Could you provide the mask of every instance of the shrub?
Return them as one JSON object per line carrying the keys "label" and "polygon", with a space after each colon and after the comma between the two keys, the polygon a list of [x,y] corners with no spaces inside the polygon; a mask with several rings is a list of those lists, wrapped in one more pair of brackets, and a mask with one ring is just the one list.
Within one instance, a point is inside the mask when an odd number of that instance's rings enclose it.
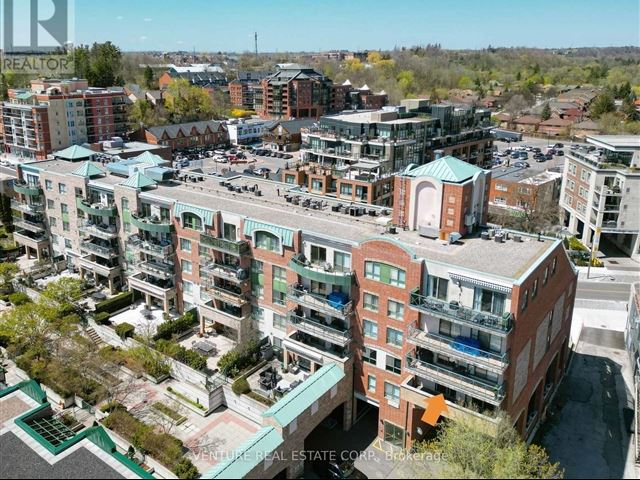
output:
{"label": "shrub", "polygon": [[127,411],[126,407],[122,404],[116,401],[112,401],[103,405],[100,409],[101,412],[106,413],[111,413],[117,410],[122,410]]}
{"label": "shrub", "polygon": [[133,335],[135,328],[134,326],[128,323],[124,322],[116,326],[115,330],[119,337],[123,339],[125,339],[133,336]]}
{"label": "shrub", "polygon": [[241,377],[234,381],[232,385],[232,390],[236,395],[240,395],[249,393],[251,390],[250,386],[246,378],[245,377]]}
{"label": "shrub", "polygon": [[228,377],[235,377],[247,368],[255,364],[255,363],[260,351],[260,344],[254,340],[250,340],[244,348],[237,347],[223,355],[218,362],[218,367],[221,373]]}
{"label": "shrub", "polygon": [[118,295],[110,299],[105,300],[97,304],[95,308],[95,313],[105,312],[112,313],[127,307],[131,305],[135,300],[135,291],[129,291]]}
{"label": "shrub", "polygon": [[192,311],[190,311],[175,320],[168,320],[158,326],[154,340],[158,340],[162,339],[166,340],[170,340],[174,334],[178,335],[187,331],[197,324],[196,314]]}
{"label": "shrub", "polygon": [[23,292],[17,292],[9,295],[8,294],[8,298],[9,302],[16,306],[24,305],[24,304],[32,302],[31,298],[25,293]]}
{"label": "shrub", "polygon": [[94,321],[100,325],[109,325],[111,324],[110,319],[111,314],[107,312],[100,312],[94,315]]}
{"label": "shrub", "polygon": [[167,340],[158,340],[155,345],[157,350],[164,354],[173,358],[197,370],[204,370],[207,366],[207,358],[195,351],[187,349],[183,346]]}
{"label": "shrub", "polygon": [[188,458],[184,458],[174,467],[173,473],[180,479],[194,479],[198,478],[199,474],[198,470]]}

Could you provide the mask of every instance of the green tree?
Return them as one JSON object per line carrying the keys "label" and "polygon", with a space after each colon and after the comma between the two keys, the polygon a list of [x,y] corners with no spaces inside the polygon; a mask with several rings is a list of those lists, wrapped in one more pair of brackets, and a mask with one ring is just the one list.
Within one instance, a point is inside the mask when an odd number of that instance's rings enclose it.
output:
{"label": "green tree", "polygon": [[79,78],[92,79],[93,76],[91,62],[91,53],[89,47],[85,45],[80,45],[74,49],[73,54],[73,58],[75,71],[75,75]]}
{"label": "green tree", "polygon": [[130,127],[135,130],[141,127],[141,125],[146,126],[146,127],[160,125],[166,123],[165,119],[160,115],[160,107],[156,107],[150,102],[144,99],[135,102],[129,110],[129,114],[128,118]]}
{"label": "green tree", "polygon": [[443,476],[450,478],[563,478],[563,471],[558,463],[551,463],[544,449],[535,445],[528,446],[519,436],[507,417],[500,416],[495,427],[489,426],[486,421],[479,417],[468,415],[446,423],[441,426],[435,441],[428,445],[420,445],[420,449],[433,449],[441,453],[446,460]]}
{"label": "green tree", "polygon": [[541,113],[541,120],[544,121],[548,120],[551,116],[551,109],[549,103],[550,102],[545,103],[545,104]]}
{"label": "green tree", "polygon": [[145,84],[147,88],[152,89],[154,86],[154,73],[152,69],[148,64],[145,68],[144,73],[144,78]]}
{"label": "green tree", "polygon": [[0,73],[0,100],[8,100],[8,91],[15,86],[15,75],[12,71],[8,70]]}
{"label": "green tree", "polygon": [[622,104],[621,111],[626,117],[627,121],[635,121],[640,120],[640,114],[636,108],[634,101],[634,97],[631,95],[627,95],[624,99]]}
{"label": "green tree", "polygon": [[42,300],[47,302],[48,305],[61,311],[69,310],[83,296],[82,281],[78,279],[70,277],[65,277],[55,281],[51,282],[47,284],[41,294]]}
{"label": "green tree", "polygon": [[91,59],[91,68],[88,74],[88,79],[91,86],[98,87],[107,87],[121,85],[124,83],[121,76],[122,56],[120,49],[110,42],[104,43],[94,43],[91,49],[90,55]]}
{"label": "green tree", "polygon": [[20,269],[17,264],[8,262],[0,263],[0,281],[2,282],[0,286],[3,291],[12,291],[12,282],[15,277],[20,271]]}
{"label": "green tree", "polygon": [[188,81],[184,79],[178,79],[171,82],[167,89],[165,106],[172,122],[177,123],[211,119],[214,113],[213,103],[211,98],[207,91],[197,86],[190,85]]}
{"label": "green tree", "polygon": [[606,89],[595,99],[590,108],[590,113],[592,118],[596,119],[600,118],[603,114],[613,112],[615,111],[615,106],[614,99],[613,95],[609,89]]}

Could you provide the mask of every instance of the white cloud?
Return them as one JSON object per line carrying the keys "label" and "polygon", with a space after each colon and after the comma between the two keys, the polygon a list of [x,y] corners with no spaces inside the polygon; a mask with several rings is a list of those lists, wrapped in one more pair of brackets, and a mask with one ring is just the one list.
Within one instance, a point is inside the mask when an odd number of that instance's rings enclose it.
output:
{"label": "white cloud", "polygon": [[148,37],[146,36],[142,36],[141,35],[140,40],[143,41],[147,40]]}
{"label": "white cloud", "polygon": [[122,16],[117,16],[116,19],[118,20],[122,20],[125,18]]}
{"label": "white cloud", "polygon": [[152,22],[153,19],[148,17],[146,18],[144,18],[143,21],[146,22]]}

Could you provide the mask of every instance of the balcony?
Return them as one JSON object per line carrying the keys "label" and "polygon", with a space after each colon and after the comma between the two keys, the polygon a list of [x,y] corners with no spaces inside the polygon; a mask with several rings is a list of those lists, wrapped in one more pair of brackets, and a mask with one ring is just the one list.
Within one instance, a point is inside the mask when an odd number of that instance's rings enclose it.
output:
{"label": "balcony", "polygon": [[97,225],[91,222],[82,222],[78,230],[83,234],[88,235],[105,240],[110,240],[118,237],[117,228],[112,225]]}
{"label": "balcony", "polygon": [[146,274],[142,273],[138,273],[128,277],[129,286],[132,288],[160,299],[167,300],[175,296],[175,287],[172,282],[160,281],[153,280],[150,278],[146,278]]}
{"label": "balcony", "polygon": [[80,258],[79,263],[80,267],[88,271],[93,272],[105,277],[111,277],[115,276],[120,273],[121,268],[119,265],[113,266],[105,265],[96,261],[91,259],[92,255],[87,255]]}
{"label": "balcony", "polygon": [[462,392],[491,404],[498,405],[503,401],[505,395],[504,386],[500,383],[495,383],[488,380],[481,380],[466,373],[466,370],[455,371],[427,361],[418,359],[408,354],[406,360],[405,370],[410,373]]}
{"label": "balcony", "polygon": [[344,319],[353,313],[353,303],[350,299],[347,303],[342,303],[340,298],[333,299],[328,296],[312,293],[300,285],[290,285],[287,290],[287,298],[292,301],[300,305],[334,317]]}
{"label": "balcony", "polygon": [[233,255],[238,256],[249,254],[251,249],[248,242],[241,240],[237,241],[220,238],[205,234],[201,234],[200,239],[201,245],[212,248],[214,250]]}
{"label": "balcony", "polygon": [[157,242],[150,240],[144,240],[136,235],[131,235],[126,243],[131,246],[131,247],[134,252],[144,253],[158,258],[165,259],[172,255],[174,252],[173,246],[169,241],[161,242]]}
{"label": "balcony", "polygon": [[31,184],[24,181],[14,180],[13,185],[14,191],[17,193],[29,196],[38,196],[42,194],[42,189],[39,185],[35,184]]}
{"label": "balcony", "polygon": [[469,345],[465,338],[454,338],[423,331],[413,326],[409,326],[409,331],[408,342],[414,345],[422,347],[431,351],[438,352],[476,364],[482,367],[499,373],[503,373],[509,365],[507,353],[499,354],[491,352]]}
{"label": "balcony", "polygon": [[221,263],[209,258],[205,258],[200,263],[199,270],[201,278],[211,281],[215,278],[219,278],[227,280],[237,284],[240,284],[248,281],[248,274],[246,270],[239,267],[240,266]]}
{"label": "balcony", "polygon": [[343,362],[350,357],[350,352],[348,348],[345,348],[326,342],[304,332],[300,331],[296,331],[283,340],[283,347],[289,351],[295,353],[320,364],[324,362],[323,357],[327,357],[332,360],[338,362]]}
{"label": "balcony", "polygon": [[322,322],[322,320],[297,315],[294,311],[290,311],[287,315],[289,324],[298,330],[344,348],[348,346],[351,341],[351,333],[348,329],[334,325],[330,326]]}
{"label": "balcony", "polygon": [[166,280],[173,278],[175,273],[173,265],[152,261],[140,262],[136,267],[138,270],[154,277],[160,278]]}
{"label": "balcony", "polygon": [[250,311],[251,310],[237,309],[224,308],[226,309],[216,307],[214,301],[210,301],[205,304],[199,306],[201,317],[207,321],[224,325],[237,330],[240,328],[240,323],[251,318]]}
{"label": "balcony", "polygon": [[106,217],[113,217],[117,216],[117,209],[115,205],[106,205],[102,203],[91,203],[84,199],[80,197],[76,197],[76,205],[77,209],[89,215],[92,215]]}
{"label": "balcony", "polygon": [[410,307],[419,311],[477,329],[483,330],[503,336],[509,335],[513,327],[513,317],[511,313],[507,312],[502,316],[484,312],[479,312],[452,302],[451,303],[436,299],[431,297],[420,295],[417,289],[411,292],[410,303]]}
{"label": "balcony", "polygon": [[205,288],[210,295],[216,299],[235,306],[241,307],[249,302],[245,294],[237,291],[230,290],[226,288],[220,286],[212,285],[206,285]]}
{"label": "balcony", "polygon": [[310,280],[333,285],[338,285],[350,291],[353,277],[353,272],[336,270],[328,264],[320,265],[312,263],[305,259],[303,255],[296,255],[289,263],[289,267],[299,275]]}
{"label": "balcony", "polygon": [[113,258],[118,256],[117,250],[115,246],[100,245],[95,243],[89,242],[82,242],[79,250],[89,252],[93,254],[102,258],[109,259]]}
{"label": "balcony", "polygon": [[21,202],[12,198],[11,203],[11,208],[18,211],[29,214],[34,215],[44,212],[44,204],[34,203]]}
{"label": "balcony", "polygon": [[16,243],[38,250],[43,247],[47,245],[49,241],[47,236],[43,234],[35,233],[31,232],[27,230],[16,230],[13,235]]}
{"label": "balcony", "polygon": [[15,227],[24,229],[34,233],[45,233],[45,226],[43,222],[36,222],[20,217],[13,217],[13,224]]}
{"label": "balcony", "polygon": [[172,222],[168,219],[161,219],[155,216],[148,217],[144,217],[131,213],[131,224],[140,230],[155,233],[162,233],[167,234],[172,232]]}

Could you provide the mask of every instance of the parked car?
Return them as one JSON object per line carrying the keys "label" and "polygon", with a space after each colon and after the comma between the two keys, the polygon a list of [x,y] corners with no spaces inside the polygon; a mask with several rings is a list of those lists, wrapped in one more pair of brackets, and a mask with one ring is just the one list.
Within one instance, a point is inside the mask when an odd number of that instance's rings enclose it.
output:
{"label": "parked car", "polygon": [[260,167],[260,168],[253,170],[253,173],[257,175],[264,175],[269,173],[272,171],[268,168],[264,167]]}
{"label": "parked car", "polygon": [[284,154],[283,158],[286,159],[292,159],[293,157],[293,155],[289,154]]}
{"label": "parked car", "polygon": [[513,166],[521,168],[529,168],[530,166],[531,165],[527,162],[518,161],[520,162],[515,162]]}
{"label": "parked car", "polygon": [[528,159],[529,157],[527,152],[520,152],[519,157],[521,159]]}
{"label": "parked car", "polygon": [[562,150],[557,150],[556,153],[557,156],[562,156],[564,155],[564,151]]}
{"label": "parked car", "polygon": [[243,173],[249,175],[255,175],[254,170],[250,169],[251,168],[247,168],[243,170]]}
{"label": "parked car", "polygon": [[547,160],[546,155],[542,154],[541,154],[537,156],[534,156],[535,161],[539,163],[546,162]]}
{"label": "parked car", "polygon": [[560,143],[556,143],[554,146],[554,148],[559,149],[564,148],[564,144]]}
{"label": "parked car", "polygon": [[365,479],[368,477],[354,467],[353,462],[347,461],[339,463],[330,461],[317,460],[313,464],[314,471],[322,478],[337,479]]}

